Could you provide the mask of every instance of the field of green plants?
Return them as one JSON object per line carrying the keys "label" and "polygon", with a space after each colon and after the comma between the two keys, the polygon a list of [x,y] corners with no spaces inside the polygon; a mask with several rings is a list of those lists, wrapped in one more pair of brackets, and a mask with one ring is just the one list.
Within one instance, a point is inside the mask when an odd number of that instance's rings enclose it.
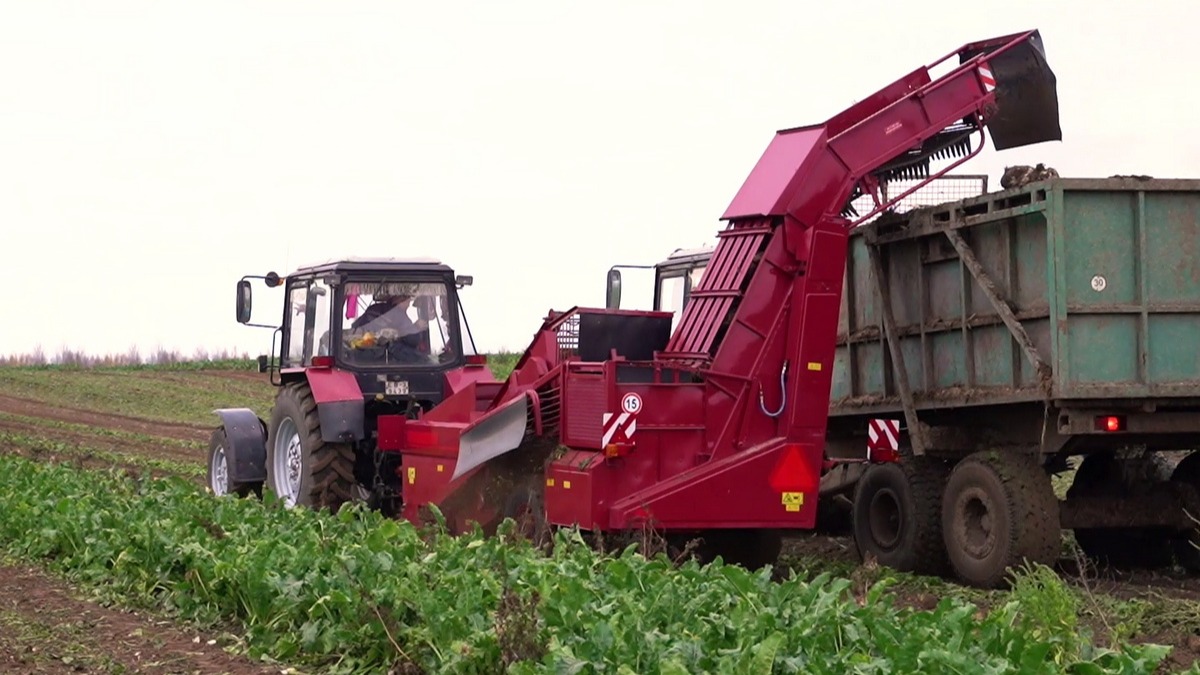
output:
{"label": "field of green plants", "polygon": [[[1042,567],[1020,571],[1009,591],[974,592],[937,579],[920,579],[794,547],[776,567],[753,571],[721,564],[672,563],[660,554],[647,558],[634,546],[617,552],[597,553],[571,530],[557,531],[549,550],[534,547],[503,527],[498,537],[450,537],[436,524],[421,529],[350,505],[337,514],[285,509],[271,499],[212,498],[202,486],[204,450],[215,406],[248,405],[266,415],[273,390],[248,362],[138,366],[0,366],[0,551],[6,564],[32,565],[95,599],[215,636],[249,668],[257,663],[304,673],[1106,673],[1199,672],[1190,640],[1200,626],[1198,596],[1135,592],[1129,586],[1099,588]],[[7,621],[0,604],[0,657],[36,637],[21,620]],[[491,361],[500,375],[513,365],[512,354]]]}

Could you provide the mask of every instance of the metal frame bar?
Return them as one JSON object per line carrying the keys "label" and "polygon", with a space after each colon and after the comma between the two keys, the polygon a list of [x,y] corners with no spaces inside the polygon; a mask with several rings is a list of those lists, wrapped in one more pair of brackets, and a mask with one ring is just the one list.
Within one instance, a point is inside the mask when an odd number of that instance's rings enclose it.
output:
{"label": "metal frame bar", "polygon": [[908,374],[901,347],[895,338],[896,328],[894,316],[891,308],[889,284],[884,272],[878,247],[868,240],[868,250],[876,283],[876,288],[881,297],[881,315],[883,320],[885,336],[892,362],[893,368],[903,407],[911,445],[914,455],[920,456],[925,454],[926,443],[923,429],[920,424],[908,378]]}
{"label": "metal frame bar", "polygon": [[1052,396],[1052,372],[1050,366],[1042,360],[1024,328],[1005,299],[1001,298],[990,278],[977,259],[969,245],[957,230],[946,230],[945,235],[958,252],[960,259],[1013,336],[1038,375],[1039,381],[1047,399]]}

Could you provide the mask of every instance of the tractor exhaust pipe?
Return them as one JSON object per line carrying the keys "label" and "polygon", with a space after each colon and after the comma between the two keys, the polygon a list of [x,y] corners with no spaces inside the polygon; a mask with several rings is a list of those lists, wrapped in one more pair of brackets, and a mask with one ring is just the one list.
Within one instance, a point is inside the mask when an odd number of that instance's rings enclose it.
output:
{"label": "tractor exhaust pipe", "polygon": [[[996,84],[995,92],[997,109],[987,119],[985,123],[996,149],[1001,150],[1044,142],[1062,140],[1055,76],[1048,64],[1039,31],[1034,30],[1022,41],[985,58]],[[965,63],[974,57],[994,51],[1011,41],[1014,35],[968,45],[959,51],[960,64]]]}

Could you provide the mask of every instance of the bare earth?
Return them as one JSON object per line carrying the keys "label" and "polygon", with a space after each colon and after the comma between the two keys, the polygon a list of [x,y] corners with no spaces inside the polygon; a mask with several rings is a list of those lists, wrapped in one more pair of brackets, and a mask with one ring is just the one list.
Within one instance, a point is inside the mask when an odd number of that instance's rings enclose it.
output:
{"label": "bare earth", "polygon": [[0,673],[118,673],[231,675],[281,673],[280,667],[261,664],[227,653],[215,641],[215,637],[186,630],[172,623],[105,607],[77,597],[68,585],[33,568],[1,565],[0,574]]}

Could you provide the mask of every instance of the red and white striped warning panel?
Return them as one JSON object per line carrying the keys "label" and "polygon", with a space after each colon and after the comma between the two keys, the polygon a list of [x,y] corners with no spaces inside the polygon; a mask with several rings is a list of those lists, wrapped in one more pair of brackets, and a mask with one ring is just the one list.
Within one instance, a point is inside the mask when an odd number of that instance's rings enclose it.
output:
{"label": "red and white striped warning panel", "polygon": [[989,66],[985,64],[978,66],[978,71],[982,80],[986,91],[993,91],[996,87],[996,82]]}
{"label": "red and white striped warning panel", "polygon": [[900,420],[886,419],[870,419],[868,426],[868,449],[873,450],[889,450],[893,452],[899,452]]}
{"label": "red and white striped warning panel", "polygon": [[612,443],[627,443],[631,441],[636,429],[636,414],[624,411],[620,413],[604,413],[602,428],[603,432],[601,445],[606,446]]}

